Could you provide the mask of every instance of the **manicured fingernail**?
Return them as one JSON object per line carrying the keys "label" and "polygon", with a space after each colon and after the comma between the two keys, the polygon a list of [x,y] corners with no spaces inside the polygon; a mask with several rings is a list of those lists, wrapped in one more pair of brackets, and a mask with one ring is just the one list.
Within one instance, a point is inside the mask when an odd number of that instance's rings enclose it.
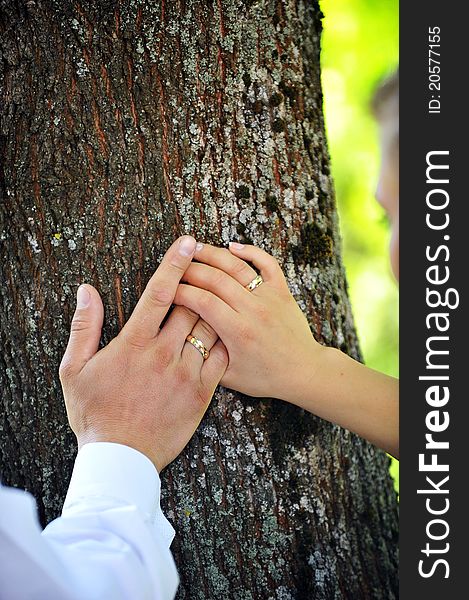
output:
{"label": "manicured fingernail", "polygon": [[242,250],[244,247],[244,245],[240,243],[234,242],[230,242],[230,247],[237,250]]}
{"label": "manicured fingernail", "polygon": [[90,292],[88,291],[86,287],[82,286],[80,286],[77,291],[77,308],[80,309],[86,308],[89,305],[91,298]]}
{"label": "manicured fingernail", "polygon": [[198,252],[202,250],[204,245],[202,244],[204,243],[197,243],[196,247],[196,251]]}
{"label": "manicured fingernail", "polygon": [[196,240],[191,236],[183,236],[179,242],[179,253],[183,256],[187,257],[192,255],[195,251],[196,245]]}

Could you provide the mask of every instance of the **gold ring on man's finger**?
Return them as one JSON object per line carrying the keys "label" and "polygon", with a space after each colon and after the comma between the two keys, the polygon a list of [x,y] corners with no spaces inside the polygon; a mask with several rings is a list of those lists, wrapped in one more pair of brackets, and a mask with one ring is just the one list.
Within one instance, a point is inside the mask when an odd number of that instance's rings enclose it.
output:
{"label": "gold ring on man's finger", "polygon": [[197,349],[206,361],[209,357],[210,353],[206,348],[202,341],[191,334],[190,334],[186,336],[186,341],[190,343],[193,347]]}

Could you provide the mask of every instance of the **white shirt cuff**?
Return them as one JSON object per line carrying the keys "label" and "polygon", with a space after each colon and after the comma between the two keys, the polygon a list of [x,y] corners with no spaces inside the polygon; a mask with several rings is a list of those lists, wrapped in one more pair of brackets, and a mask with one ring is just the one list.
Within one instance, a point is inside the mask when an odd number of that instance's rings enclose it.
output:
{"label": "white shirt cuff", "polygon": [[158,473],[152,462],[143,454],[132,448],[121,444],[105,442],[95,442],[84,445],[80,450],[77,455],[67,495],[64,504],[62,514],[66,515],[82,508],[84,504],[88,506],[91,501],[111,500],[116,503],[136,506],[146,522],[154,526],[169,547],[175,535],[174,529],[163,515],[160,505],[160,489],[161,485]]}

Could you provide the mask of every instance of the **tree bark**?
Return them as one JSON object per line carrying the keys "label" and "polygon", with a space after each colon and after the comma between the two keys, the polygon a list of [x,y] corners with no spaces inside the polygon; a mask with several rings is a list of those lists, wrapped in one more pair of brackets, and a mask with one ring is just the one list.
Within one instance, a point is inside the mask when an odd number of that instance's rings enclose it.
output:
{"label": "tree bark", "polygon": [[[78,283],[91,282],[101,292],[106,308],[104,343],[120,330],[168,245],[180,233],[192,233],[199,240],[225,245],[230,240],[251,241],[276,255],[317,339],[360,358],[346,288],[323,121],[320,70],[321,13],[315,0],[35,0],[0,0],[0,189],[1,197],[0,382],[2,397],[0,464],[4,483],[28,488],[36,497],[45,523],[59,514],[77,449],[66,418],[57,370],[66,343]],[[181,575],[180,598],[207,599],[397,598],[397,504],[385,454],[348,432],[276,400],[254,400],[219,387],[207,415],[190,444],[162,476],[164,509],[178,532],[172,549]]]}

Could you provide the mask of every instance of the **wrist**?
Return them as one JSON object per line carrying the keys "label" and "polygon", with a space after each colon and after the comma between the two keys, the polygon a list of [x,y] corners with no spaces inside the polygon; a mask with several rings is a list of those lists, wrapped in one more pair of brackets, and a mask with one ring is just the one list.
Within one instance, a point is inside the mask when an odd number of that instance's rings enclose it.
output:
{"label": "wrist", "polygon": [[148,523],[154,523],[157,527],[166,529],[170,543],[174,532],[164,518],[159,507],[160,491],[160,480],[153,463],[139,451],[123,444],[104,442],[91,442],[82,446],[76,458],[69,487],[63,509],[64,515],[69,511],[89,510],[91,505],[103,510],[114,507],[122,503],[136,507]]}
{"label": "wrist", "polygon": [[126,436],[115,433],[100,431],[87,431],[76,435],[79,452],[86,444],[101,443],[108,443],[120,445],[133,449],[143,455],[152,462],[156,470],[159,474],[165,465],[161,464],[156,456],[154,450],[153,452],[140,440],[130,439]]}
{"label": "wrist", "polygon": [[330,360],[331,351],[336,349],[324,346],[320,344],[311,336],[310,342],[298,351],[294,367],[284,382],[285,385],[280,387],[281,392],[280,399],[311,411],[312,406],[320,395],[320,387],[322,387],[322,382],[327,376],[324,371],[325,367]]}

